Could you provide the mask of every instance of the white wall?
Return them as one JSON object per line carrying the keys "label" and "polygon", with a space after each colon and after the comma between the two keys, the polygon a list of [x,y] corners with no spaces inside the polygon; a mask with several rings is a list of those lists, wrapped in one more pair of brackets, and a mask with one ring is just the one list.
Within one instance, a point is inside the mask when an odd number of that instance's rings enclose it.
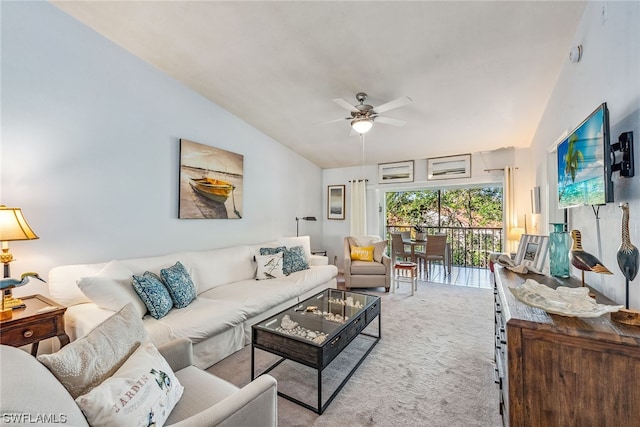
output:
{"label": "white wall", "polygon": [[[282,235],[295,235],[295,216],[322,216],[322,172],[319,168],[156,69],[136,58],[46,2],[2,2],[2,136],[0,168],[0,203],[21,208],[40,240],[11,243],[10,247],[17,260],[11,264],[14,278],[26,271],[37,271],[46,277],[48,270],[57,265],[106,261],[110,259],[149,256],[183,250],[212,248],[271,240]],[[234,220],[178,220],[178,170],[180,137],[218,147],[244,155],[244,179],[243,218]],[[300,222],[300,233],[312,235],[312,245],[320,246],[322,222]]]}
{"label": "white wall", "polygon": [[[566,62],[532,143],[531,152],[536,164],[535,180],[542,190],[542,205],[544,227],[549,222],[562,222],[563,214],[555,204],[556,178],[555,153],[549,154],[547,150],[566,132],[574,128],[602,102],[607,102],[609,111],[612,142],[616,142],[619,134],[626,131],[634,131],[636,170],[640,164],[640,2],[589,2],[573,41],[573,45],[582,44],[583,56],[579,63]],[[586,273],[586,281],[620,304],[624,304],[625,279],[617,265],[616,254],[620,244],[621,211],[618,207],[619,202],[627,201],[630,205],[631,219],[630,224],[632,244],[640,246],[640,174],[637,170],[635,178],[621,178],[618,173],[614,173],[615,202],[599,208],[599,222],[590,206],[569,209],[569,228],[582,230],[584,249],[597,256],[615,275],[609,276]],[[640,309],[640,275],[630,285],[630,307]],[[574,276],[579,277],[581,272],[572,268]]]}

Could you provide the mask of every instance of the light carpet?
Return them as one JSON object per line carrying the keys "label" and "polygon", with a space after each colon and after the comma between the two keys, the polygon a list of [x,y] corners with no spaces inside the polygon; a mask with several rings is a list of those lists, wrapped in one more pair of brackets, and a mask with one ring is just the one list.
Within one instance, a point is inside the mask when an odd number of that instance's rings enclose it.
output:
{"label": "light carpet", "polygon": [[[474,426],[490,427],[501,425],[498,391],[493,374],[493,325],[493,290],[424,282],[420,282],[415,296],[410,295],[407,284],[402,285],[395,295],[368,289],[363,292],[381,296],[382,320],[382,338],[321,416],[281,397],[278,398],[279,426]],[[315,372],[292,362],[285,362],[271,374],[279,380],[279,388],[315,406],[313,398],[316,382]],[[209,368],[210,372],[240,387],[250,382],[251,347],[247,347]],[[322,373],[328,388],[342,379],[336,373],[345,362],[337,360]],[[259,373],[277,359],[267,353],[256,349],[256,363]],[[377,319],[366,330],[377,333]],[[357,353],[359,349],[357,339],[349,352]],[[295,380],[307,383],[296,385]]]}

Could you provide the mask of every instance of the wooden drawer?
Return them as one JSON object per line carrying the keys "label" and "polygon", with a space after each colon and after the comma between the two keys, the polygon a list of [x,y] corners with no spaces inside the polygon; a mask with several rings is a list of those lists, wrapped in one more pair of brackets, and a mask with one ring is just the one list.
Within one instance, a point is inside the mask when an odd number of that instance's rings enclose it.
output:
{"label": "wooden drawer", "polygon": [[4,329],[0,335],[0,343],[15,346],[22,346],[56,336],[57,332],[57,323],[55,318],[51,318],[44,321],[40,320],[25,323]]}
{"label": "wooden drawer", "polygon": [[376,316],[379,316],[380,312],[380,300],[378,300],[369,307],[366,311],[366,322],[367,326]]}

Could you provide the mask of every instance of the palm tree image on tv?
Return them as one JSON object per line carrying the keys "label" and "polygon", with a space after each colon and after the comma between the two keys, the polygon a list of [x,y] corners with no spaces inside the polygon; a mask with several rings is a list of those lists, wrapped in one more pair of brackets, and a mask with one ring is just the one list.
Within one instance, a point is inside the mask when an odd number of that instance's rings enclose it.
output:
{"label": "palm tree image on tv", "polygon": [[564,176],[565,184],[561,187],[561,191],[558,198],[561,200],[567,187],[567,181],[570,176],[571,182],[575,184],[575,178],[578,171],[584,160],[584,155],[580,150],[576,148],[576,142],[578,141],[578,137],[575,133],[570,136],[566,153],[564,156],[565,165],[564,170]]}
{"label": "palm tree image on tv", "polygon": [[558,206],[562,208],[585,205],[605,204],[604,159],[603,109],[599,109],[592,115],[564,140],[557,146],[558,176]]}

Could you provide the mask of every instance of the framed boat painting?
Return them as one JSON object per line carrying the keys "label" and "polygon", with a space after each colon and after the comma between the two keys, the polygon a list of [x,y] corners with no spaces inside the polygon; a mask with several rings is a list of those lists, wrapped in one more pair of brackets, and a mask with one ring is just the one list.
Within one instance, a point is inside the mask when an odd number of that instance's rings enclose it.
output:
{"label": "framed boat painting", "polygon": [[327,213],[327,218],[335,220],[345,220],[345,185],[329,185],[328,188]]}
{"label": "framed boat painting", "polygon": [[179,198],[179,218],[232,219],[242,218],[243,168],[243,155],[191,141],[184,139],[180,139],[180,175]]}

